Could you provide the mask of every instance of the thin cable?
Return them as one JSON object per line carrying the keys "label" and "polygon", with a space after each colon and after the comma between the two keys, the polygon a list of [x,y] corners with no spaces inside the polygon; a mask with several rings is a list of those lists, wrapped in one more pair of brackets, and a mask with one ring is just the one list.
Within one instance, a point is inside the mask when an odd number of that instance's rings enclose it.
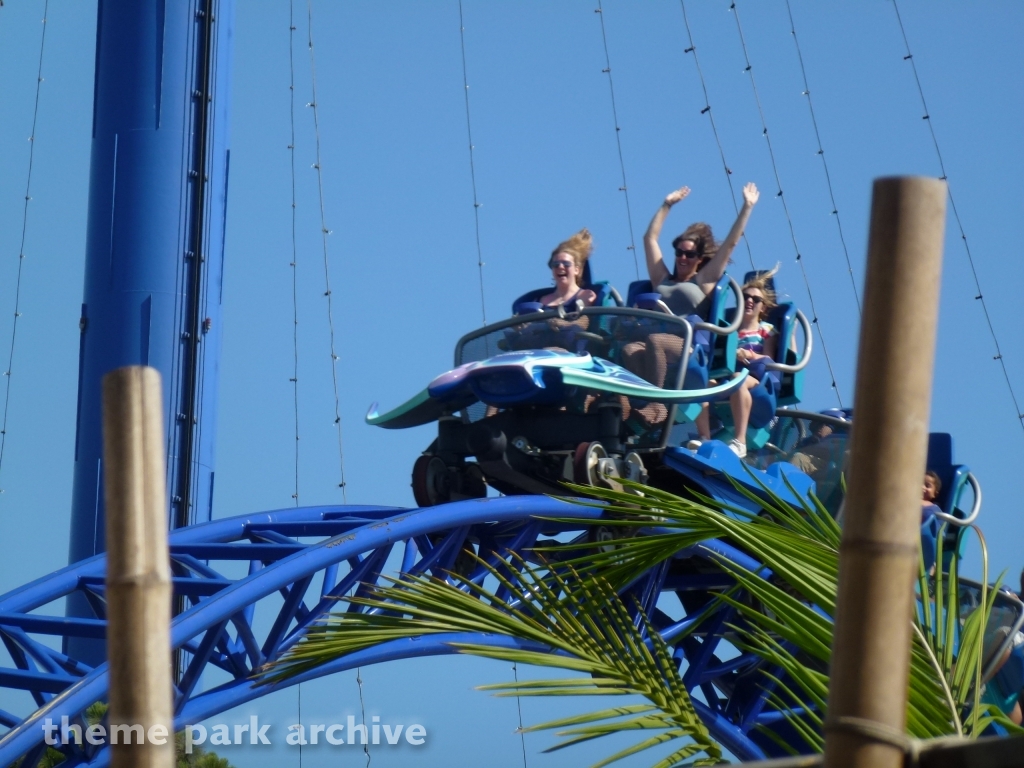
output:
{"label": "thin cable", "polygon": [[290,93],[290,133],[291,139],[289,144],[291,179],[291,223],[292,257],[290,264],[292,276],[293,342],[293,376],[289,379],[293,385],[294,435],[294,491],[292,497],[296,506],[299,506],[299,439],[299,400],[298,381],[299,359],[298,348],[297,275],[297,225],[295,135],[295,77],[294,37],[296,30],[294,19],[294,0],[289,1],[289,53],[290,75],[289,87]]}
{"label": "thin cable", "polygon": [[632,251],[637,278],[640,278],[631,213],[624,160],[621,141],[621,128],[618,121],[611,65],[604,20],[602,1],[598,0],[598,8],[594,11],[599,15],[602,39],[606,62],[606,66],[603,71],[608,77],[615,134],[618,156],[622,178],[622,186],[618,189],[624,194],[625,206],[630,238],[630,245],[626,248]]}
{"label": "thin cable", "polygon": [[1009,375],[994,326],[985,300],[969,243],[960,218],[951,187],[948,182],[948,178],[940,148],[924,95],[923,89],[896,0],[893,0],[893,5],[906,50],[904,60],[910,63],[924,113],[922,119],[927,122],[941,172],[941,179],[947,182],[947,189],[951,208],[964,246],[976,289],[975,299],[980,302],[986,323],[993,341],[996,353],[993,358],[999,363],[1020,425],[1024,430],[1024,416],[1022,412]]}
{"label": "thin cable", "polygon": [[[357,673],[356,680],[358,688],[362,724],[365,728],[366,722],[364,697],[363,694],[363,681],[361,677],[361,667],[357,667]],[[372,759],[368,747],[367,742],[364,741],[362,746],[366,759],[366,768],[369,768]]]}
{"label": "thin cable", "polygon": [[[317,172],[320,218],[324,260],[325,294],[327,300],[332,370],[332,377],[335,411],[335,424],[337,428],[340,472],[343,503],[347,504],[347,498],[343,451],[343,442],[337,369],[338,356],[336,352],[332,294],[330,282],[328,247],[328,237],[331,233],[326,224],[322,176],[321,147],[319,127],[316,81],[315,48],[313,38],[313,21],[312,0],[307,0],[308,26],[308,45],[310,57],[311,73],[312,102],[307,105],[312,108],[315,132],[316,162],[314,166]],[[366,724],[361,668],[357,667],[357,682],[362,718],[362,725]],[[369,767],[371,759],[368,747],[364,742],[363,748]]]}
{"label": "thin cable", "polygon": [[841,408],[843,403],[819,319],[810,283],[796,237],[793,223],[784,194],[770,137],[744,37],[736,3],[732,2],[728,8],[733,12],[746,66],[744,70],[749,76],[756,104],[762,125],[762,134],[765,139],[778,190],[776,197],[780,199],[790,233],[796,256],[808,297],[812,316],[812,324],[816,327],[829,374],[832,380],[831,384]]}
{"label": "thin cable", "polygon": [[13,370],[13,363],[20,310],[20,295],[25,257],[24,251],[26,240],[29,202],[31,201],[31,186],[34,158],[34,151],[42,78],[49,0],[45,0],[37,72],[37,80],[33,112],[31,134],[28,140],[30,145],[25,195],[24,199],[22,228],[19,249],[18,266],[15,287],[14,318],[9,346],[8,363],[4,372],[5,386],[3,421],[0,427],[0,469],[2,469],[8,423],[11,381]]}
{"label": "thin cable", "polygon": [[342,491],[343,503],[347,504],[346,484],[343,451],[343,441],[337,368],[339,357],[336,352],[335,333],[333,317],[333,304],[330,277],[328,245],[328,237],[331,233],[326,224],[322,175],[321,148],[318,114],[316,78],[315,51],[313,37],[313,23],[312,0],[307,0],[308,18],[308,41],[311,69],[312,100],[307,106],[312,108],[315,133],[316,161],[314,165],[317,174],[325,283],[325,296],[327,300],[327,314],[329,323],[331,364],[335,413],[334,422],[337,428],[340,476],[339,486]]}
{"label": "thin cable", "polygon": [[513,662],[512,668],[516,685],[517,694],[516,698],[517,704],[519,726],[518,730],[521,740],[521,745],[524,768],[527,768],[527,756],[525,746],[525,736],[523,726],[521,707],[521,700],[518,694],[518,681],[517,664]]}
{"label": "thin cable", "polygon": [[842,247],[859,316],[862,311],[859,294],[853,269],[843,231],[825,154],[823,148],[812,100],[805,66],[795,27],[790,0],[785,0],[791,28],[791,34],[795,46],[804,85],[803,95],[807,97],[807,102],[816,140],[818,146],[817,153],[821,160],[832,207],[831,214],[835,216],[840,242]]}
{"label": "thin cable", "polygon": [[[299,436],[298,354],[297,271],[297,227],[295,137],[295,71],[294,38],[296,30],[294,19],[294,0],[289,0],[289,48],[290,142],[288,146],[290,157],[291,185],[291,216],[292,258],[290,264],[292,275],[293,341],[293,375],[290,380],[293,386],[294,430],[294,491],[292,497],[297,508],[299,504]],[[297,686],[297,698],[298,724],[302,724],[301,682]],[[298,756],[299,768],[303,766],[302,742],[300,738]]]}
{"label": "thin cable", "polygon": [[475,175],[474,146],[471,129],[469,89],[466,56],[462,0],[459,1],[460,41],[461,46],[462,68],[464,83],[464,91],[469,158],[473,203],[476,248],[478,260],[479,281],[481,308],[483,325],[487,325],[485,303],[483,262],[480,235],[479,209],[481,205],[478,200],[476,180]]}
{"label": "thin cable", "polygon": [[[718,148],[723,168],[730,192],[730,197],[733,203],[735,212],[738,217],[740,209],[732,179],[732,172],[726,160],[724,150],[711,107],[707,87],[700,64],[689,23],[684,0],[680,0],[684,23],[687,32],[689,43],[689,47],[685,49],[683,53],[692,53],[700,82],[704,95],[705,105],[700,112],[709,116],[711,128]],[[755,269],[751,248],[745,232],[742,235],[752,270]]]}

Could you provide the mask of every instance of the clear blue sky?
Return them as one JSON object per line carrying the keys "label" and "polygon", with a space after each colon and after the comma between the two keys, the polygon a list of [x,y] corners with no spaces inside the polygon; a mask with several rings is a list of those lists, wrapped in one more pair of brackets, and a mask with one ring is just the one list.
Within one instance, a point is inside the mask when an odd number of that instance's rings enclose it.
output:
{"label": "clear blue sky", "polygon": [[[384,432],[362,424],[369,403],[397,404],[449,366],[454,341],[481,321],[456,2],[321,2],[314,9],[325,201],[339,343],[345,467],[351,503],[412,504],[408,472],[432,431]],[[517,294],[547,284],[546,255],[557,242],[584,225],[596,236],[595,273],[623,288],[635,279],[598,17],[591,2],[466,2],[465,25],[488,320],[501,319]],[[52,0],[50,10],[6,451],[0,471],[0,590],[4,591],[66,563],[94,60],[95,3]],[[293,462],[287,1],[237,3],[232,148],[215,516],[291,505]],[[962,3],[903,0],[900,6],[954,194],[1011,377],[1024,396],[1024,354],[1016,340],[1024,272],[1017,225],[1022,219],[1024,75],[1021,59],[1024,7],[1011,1]],[[871,179],[880,175],[940,173],[891,2],[825,3],[793,0],[793,12],[854,275],[862,283]],[[678,2],[608,2],[604,11],[636,243],[665,193],[686,183],[694,194],[672,213],[665,235],[705,219],[724,235],[734,211],[708,120]],[[993,574],[1008,568],[1012,582],[1022,566],[1019,480],[1024,440],[987,332],[960,236],[949,220],[931,426],[955,436],[958,460],[973,467],[986,493],[983,516]],[[815,140],[784,2],[737,3],[783,186],[843,402],[852,400],[858,317]],[[373,765],[521,764],[514,704],[469,690],[476,684],[508,679],[506,666],[459,658],[364,669],[366,705],[386,721],[422,721],[433,739],[424,751],[377,751]],[[296,35],[301,502],[340,502],[315,174],[305,4],[298,2]],[[724,149],[737,187],[753,179],[764,193],[747,230],[758,267],[781,263],[780,288],[807,311],[808,304],[732,16],[724,0],[690,0],[687,9]],[[8,354],[43,2],[8,0],[0,15],[0,358]],[[344,676],[303,687],[304,709],[332,722],[356,706],[355,679]],[[836,403],[821,347],[807,374],[806,406],[820,410]],[[575,763],[607,753],[604,744],[549,758],[537,755],[551,737],[528,737],[529,766]],[[296,712],[293,690],[251,708],[282,727]],[[290,765],[294,754],[230,753],[237,766]],[[551,706],[525,702],[528,724],[556,712]],[[337,763],[333,751],[306,751],[305,765]],[[741,247],[735,271],[749,264]]]}

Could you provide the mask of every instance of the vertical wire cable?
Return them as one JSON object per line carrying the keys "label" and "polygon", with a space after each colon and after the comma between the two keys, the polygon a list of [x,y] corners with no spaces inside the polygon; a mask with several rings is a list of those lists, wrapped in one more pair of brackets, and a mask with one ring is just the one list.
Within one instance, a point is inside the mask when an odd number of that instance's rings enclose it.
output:
{"label": "vertical wire cable", "polygon": [[[339,357],[336,353],[332,294],[330,283],[328,248],[328,237],[331,233],[326,224],[322,175],[321,148],[318,113],[318,99],[316,85],[315,49],[313,35],[313,17],[312,0],[307,0],[308,34],[308,43],[311,71],[312,102],[307,105],[312,108],[315,136],[316,160],[314,167],[317,173],[320,219],[323,248],[323,256],[325,283],[325,296],[327,300],[333,387],[335,410],[335,424],[337,428],[341,481],[339,486],[342,490],[343,502],[347,504],[347,498],[343,451],[343,445],[337,367]],[[361,676],[361,667],[356,668],[356,678],[360,705],[362,726],[366,724],[363,682]],[[367,768],[371,761],[368,745],[364,742],[363,747]]]}
{"label": "vertical wire cable", "polygon": [[[294,0],[289,0],[289,50],[290,142],[288,146],[290,157],[291,187],[291,225],[292,255],[290,266],[292,275],[293,363],[293,375],[290,380],[293,386],[294,434],[294,491],[292,496],[296,507],[299,507],[299,439],[298,342],[297,283],[297,213],[296,194],[295,133],[295,76],[294,36],[296,31],[294,16]],[[302,714],[301,682],[297,686],[297,698],[298,724],[302,723]],[[302,744],[300,739],[298,755],[299,768],[303,768]]]}
{"label": "vertical wire cable", "polygon": [[[701,114],[707,114],[718,149],[736,215],[739,215],[740,209],[732,179],[732,171],[727,162],[721,140],[710,103],[709,95],[689,23],[684,0],[680,0],[681,8],[689,43],[689,47],[685,49],[683,53],[692,53],[696,69],[704,95],[705,105],[701,110]],[[755,269],[750,243],[744,230],[742,237],[749,257],[751,269]]]}
{"label": "vertical wire cable", "polygon": [[980,281],[968,240],[954,198],[952,188],[949,184],[943,158],[927,105],[923,89],[896,0],[893,0],[893,6],[907,54],[902,58],[910,63],[916,86],[924,113],[922,119],[927,122],[941,172],[941,179],[947,182],[947,189],[951,207],[964,247],[976,289],[975,300],[979,301],[996,353],[993,357],[1000,365],[1019,424],[1024,430],[1024,414],[1021,410],[1001,349],[996,332],[981,286]]}
{"label": "vertical wire cable", "polygon": [[[363,681],[361,677],[361,667],[356,667],[356,679],[359,695],[361,718],[362,724],[365,728],[366,722],[365,707],[363,691]],[[369,768],[372,759],[367,742],[363,742],[363,751],[366,757],[366,768]]]}
{"label": "vertical wire cable", "polygon": [[299,505],[300,456],[299,445],[300,436],[299,427],[299,395],[298,382],[299,360],[298,346],[297,277],[297,223],[295,137],[295,82],[294,37],[296,30],[294,19],[294,0],[289,0],[289,49],[290,79],[289,83],[290,99],[290,142],[288,146],[290,157],[291,187],[291,226],[292,256],[290,264],[292,277],[293,363],[293,376],[289,379],[293,385],[294,435],[294,491],[292,496],[295,506]]}
{"label": "vertical wire cable", "polygon": [[[460,45],[464,90],[467,135],[470,172],[473,200],[476,246],[478,261],[480,296],[483,326],[487,324],[484,285],[483,262],[480,234],[479,212],[480,204],[478,198],[475,174],[474,142],[472,137],[470,101],[469,95],[468,72],[466,56],[463,2],[459,0]],[[521,741],[524,768],[527,764],[525,746],[525,737],[523,730],[520,697],[517,690],[516,698],[519,716],[518,718]],[[518,683],[517,668],[513,662],[513,671]],[[365,722],[365,712],[363,716]]]}
{"label": "vertical wire cable", "polygon": [[621,128],[618,121],[613,79],[604,19],[602,1],[598,0],[598,7],[594,12],[599,15],[603,47],[607,66],[602,70],[608,77],[611,105],[617,150],[622,179],[622,185],[619,189],[624,195],[625,207],[630,239],[630,244],[627,249],[632,251],[637,278],[640,277],[629,198],[628,189],[621,139]]}
{"label": "vertical wire cable", "polygon": [[481,206],[478,199],[475,171],[474,146],[471,128],[469,89],[464,31],[465,32],[462,0],[459,0],[459,12],[461,55],[464,86],[466,121],[469,155],[469,162],[473,202],[476,247],[478,262],[480,297],[483,326],[487,324],[484,285],[484,262],[482,256],[480,233],[479,210]]}
{"label": "vertical wire cable", "polygon": [[302,727],[302,708],[301,683],[297,685],[297,721],[300,727],[299,733],[300,737],[298,743],[298,756],[299,768],[302,768],[302,747],[304,740],[304,730]]}
{"label": "vertical wire cable", "polygon": [[525,747],[525,734],[523,729],[521,705],[521,698],[518,694],[518,678],[517,663],[513,662],[512,668],[516,685],[516,689],[517,693],[516,697],[519,725],[518,732],[521,739],[521,746],[524,768],[527,768],[527,755]]}
{"label": "vertical wire cable", "polygon": [[343,440],[337,367],[339,357],[336,352],[336,339],[333,315],[333,303],[330,279],[330,271],[328,245],[328,237],[331,233],[326,224],[322,172],[321,147],[318,113],[315,54],[313,35],[313,19],[312,0],[307,0],[308,20],[308,43],[311,71],[312,100],[307,106],[312,108],[315,136],[316,162],[313,166],[317,173],[321,235],[322,237],[325,290],[330,337],[330,348],[335,418],[334,423],[337,429],[340,477],[339,487],[342,489],[343,503],[347,504],[347,498],[343,451]]}
{"label": "vertical wire cable", "polygon": [[5,386],[3,420],[0,430],[0,470],[2,470],[3,460],[5,451],[8,422],[13,364],[18,326],[18,321],[21,316],[20,305],[20,294],[24,267],[29,203],[31,199],[31,189],[36,133],[41,87],[43,81],[42,72],[44,57],[49,0],[45,0],[37,71],[37,78],[33,112],[31,134],[29,138],[29,157],[22,220],[22,225],[15,285],[14,308],[14,316],[9,347],[8,362],[4,372]]}
{"label": "vertical wire cable", "polygon": [[762,125],[762,135],[764,136],[778,190],[776,197],[781,201],[796,256],[796,261],[799,266],[808,298],[812,316],[812,324],[816,327],[827,367],[832,381],[831,385],[842,409],[843,402],[831,361],[824,335],[817,312],[813,294],[800,249],[796,237],[793,223],[784,194],[775,156],[763,109],[752,68],[736,4],[732,2],[728,8],[733,13],[740,42],[745,61],[745,71],[749,76],[755,101]]}
{"label": "vertical wire cable", "polygon": [[811,93],[801,49],[795,28],[794,20],[791,8],[790,0],[785,0],[786,7],[791,29],[791,34],[795,47],[804,86],[802,94],[806,97],[811,121],[817,143],[817,154],[821,159],[823,169],[832,207],[831,215],[835,216],[839,239],[842,247],[859,316],[862,312],[861,303],[854,272],[850,258],[832,185],[831,176],[824,151],[811,97]]}

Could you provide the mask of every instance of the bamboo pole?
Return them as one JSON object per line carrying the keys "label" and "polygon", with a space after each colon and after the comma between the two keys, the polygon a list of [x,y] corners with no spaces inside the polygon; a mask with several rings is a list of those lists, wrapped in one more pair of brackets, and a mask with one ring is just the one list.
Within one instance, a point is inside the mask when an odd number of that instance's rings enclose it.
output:
{"label": "bamboo pole", "polygon": [[947,187],[941,180],[917,177],[877,178],[873,190],[867,269],[855,396],[856,412],[851,438],[850,480],[840,554],[838,597],[825,734],[825,764],[827,768],[895,768],[903,764],[914,583],[918,570],[921,485],[926,461]]}
{"label": "bamboo pole", "polygon": [[[133,366],[115,370],[103,378],[103,429],[106,514],[108,645],[110,672],[109,718],[112,768],[171,768],[174,757],[170,644],[171,588],[167,533],[167,510],[160,374],[151,367]],[[128,726],[131,731],[118,730],[117,725]],[[139,745],[139,726],[145,740]]]}

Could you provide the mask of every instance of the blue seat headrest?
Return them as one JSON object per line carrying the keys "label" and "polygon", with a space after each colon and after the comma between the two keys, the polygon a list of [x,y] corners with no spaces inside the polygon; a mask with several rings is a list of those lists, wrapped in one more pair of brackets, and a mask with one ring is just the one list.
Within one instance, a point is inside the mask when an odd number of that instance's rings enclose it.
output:
{"label": "blue seat headrest", "polygon": [[656,293],[641,293],[633,296],[633,305],[641,309],[654,310],[659,310],[658,303],[662,298],[660,294]]}
{"label": "blue seat headrest", "polygon": [[630,283],[627,291],[626,306],[634,306],[638,295],[645,293],[649,293],[653,291],[653,287],[651,281],[647,280],[639,280]]}
{"label": "blue seat headrest", "polygon": [[584,264],[581,275],[581,279],[579,283],[581,288],[588,288],[592,287],[593,283],[592,273],[589,258]]}

